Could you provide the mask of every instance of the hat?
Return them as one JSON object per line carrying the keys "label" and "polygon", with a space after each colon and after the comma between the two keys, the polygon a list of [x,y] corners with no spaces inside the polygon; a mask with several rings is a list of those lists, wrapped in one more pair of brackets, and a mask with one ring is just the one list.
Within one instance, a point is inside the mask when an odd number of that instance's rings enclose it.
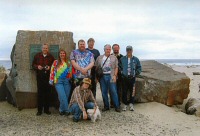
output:
{"label": "hat", "polygon": [[129,50],[133,50],[132,45],[131,47],[130,45],[126,47],[126,51]]}
{"label": "hat", "polygon": [[87,84],[91,85],[91,80],[88,78],[84,78],[82,82]]}

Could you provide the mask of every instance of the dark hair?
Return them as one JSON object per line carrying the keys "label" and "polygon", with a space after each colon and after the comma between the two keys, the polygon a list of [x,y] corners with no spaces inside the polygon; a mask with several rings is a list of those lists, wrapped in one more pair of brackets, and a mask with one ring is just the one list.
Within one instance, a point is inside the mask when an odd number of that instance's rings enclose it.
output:
{"label": "dark hair", "polygon": [[81,38],[78,42],[78,46],[80,42],[84,42],[84,43],[86,42],[82,39]]}
{"label": "dark hair", "polygon": [[87,42],[88,43],[91,41],[95,42],[95,40],[93,38],[89,38]]}
{"label": "dark hair", "polygon": [[113,44],[112,48],[113,50],[114,46],[116,46],[121,47],[117,44]]}
{"label": "dark hair", "polygon": [[[92,86],[93,85],[89,85],[88,89],[91,90]],[[81,81],[80,86],[81,87],[84,83],[85,82]]]}

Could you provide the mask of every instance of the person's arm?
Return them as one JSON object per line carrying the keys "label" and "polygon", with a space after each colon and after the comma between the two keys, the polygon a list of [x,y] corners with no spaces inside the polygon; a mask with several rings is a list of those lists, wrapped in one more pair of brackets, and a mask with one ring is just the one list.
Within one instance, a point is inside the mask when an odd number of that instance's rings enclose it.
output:
{"label": "person's arm", "polygon": [[137,60],[136,73],[136,75],[139,75],[141,73],[142,69],[141,63],[140,62],[138,58]]}
{"label": "person's arm", "polygon": [[118,71],[118,60],[115,56],[115,68],[113,77],[113,81],[116,82]]}
{"label": "person's arm", "polygon": [[81,67],[74,61],[76,60],[71,60],[71,63],[73,67],[77,70],[81,71]]}
{"label": "person's arm", "polygon": [[38,70],[37,59],[37,55],[36,56],[35,54],[34,59],[32,63],[32,66],[34,70]]}
{"label": "person's arm", "polygon": [[57,63],[57,61],[55,60],[52,65],[51,67],[50,74],[50,78],[49,76],[50,80],[49,78],[49,84],[52,85],[53,85],[54,81],[55,73],[55,67]]}

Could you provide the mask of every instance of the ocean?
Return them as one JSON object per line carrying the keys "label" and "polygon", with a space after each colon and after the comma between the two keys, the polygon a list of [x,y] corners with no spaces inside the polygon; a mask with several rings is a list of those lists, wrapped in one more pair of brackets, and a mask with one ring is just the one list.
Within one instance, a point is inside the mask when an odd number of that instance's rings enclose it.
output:
{"label": "ocean", "polygon": [[[185,66],[184,65],[188,66],[195,65],[200,65],[200,59],[154,59],[157,61],[163,64],[176,65],[181,65]],[[10,69],[12,66],[12,64],[10,60],[0,60],[0,66],[4,66],[6,69]],[[148,59],[144,59],[142,60],[146,60]]]}

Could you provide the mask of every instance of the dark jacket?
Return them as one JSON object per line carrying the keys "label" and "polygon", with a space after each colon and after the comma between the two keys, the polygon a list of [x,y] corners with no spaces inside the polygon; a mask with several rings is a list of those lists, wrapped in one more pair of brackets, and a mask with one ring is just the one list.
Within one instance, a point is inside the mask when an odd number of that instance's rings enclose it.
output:
{"label": "dark jacket", "polygon": [[[130,66],[131,64],[131,76],[132,76],[136,77],[135,76],[140,74],[142,69],[139,59],[137,57],[133,56],[130,61],[131,62]],[[127,71],[128,67],[128,57],[126,56],[124,56],[120,59],[119,64],[119,68],[123,76],[127,77],[128,75],[128,69]]]}

